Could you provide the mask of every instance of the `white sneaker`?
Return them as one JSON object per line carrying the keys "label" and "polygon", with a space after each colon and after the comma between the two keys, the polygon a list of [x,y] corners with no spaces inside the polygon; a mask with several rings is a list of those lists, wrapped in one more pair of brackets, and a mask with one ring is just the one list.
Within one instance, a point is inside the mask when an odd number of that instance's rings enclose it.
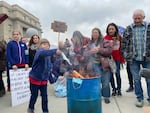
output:
{"label": "white sneaker", "polygon": [[140,99],[138,99],[136,103],[135,102],[136,107],[143,107],[144,103],[144,101]]}

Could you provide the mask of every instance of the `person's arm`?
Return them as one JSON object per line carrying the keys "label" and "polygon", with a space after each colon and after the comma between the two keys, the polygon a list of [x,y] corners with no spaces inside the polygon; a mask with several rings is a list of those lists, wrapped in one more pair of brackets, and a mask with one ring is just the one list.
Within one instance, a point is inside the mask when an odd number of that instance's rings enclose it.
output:
{"label": "person's arm", "polygon": [[27,70],[29,67],[29,51],[26,44],[24,44],[25,46],[25,52],[24,50],[25,54],[25,69]]}
{"label": "person's arm", "polygon": [[48,50],[45,50],[39,51],[39,57],[42,57],[51,56],[55,54],[56,54],[60,55],[61,53],[62,52],[58,49],[52,49]]}
{"label": "person's arm", "polygon": [[102,43],[100,49],[99,47],[99,52],[102,56],[107,57],[111,55],[113,50],[113,41],[111,40],[106,40],[104,39]]}
{"label": "person's arm", "polygon": [[16,53],[14,52],[13,51],[13,45],[14,47],[13,42],[12,44],[11,42],[7,44],[6,54],[8,63],[10,64],[9,68],[11,68],[15,70],[17,69],[17,67],[14,60],[12,55]]}
{"label": "person's arm", "polygon": [[23,44],[25,45],[25,52],[24,50],[25,54],[25,63],[28,64],[29,64],[29,50],[26,45],[27,44]]}
{"label": "person's arm", "polygon": [[50,50],[45,50],[39,51],[39,57],[43,57],[52,56],[54,54],[56,54],[57,49],[48,49]]}
{"label": "person's arm", "polygon": [[126,50],[127,45],[126,41],[127,43],[126,37],[124,37],[121,42],[121,46],[120,50],[123,57],[126,58],[125,52]]}
{"label": "person's arm", "polygon": [[[10,43],[8,43],[7,46],[6,53],[7,59],[11,66],[15,64],[13,59],[12,56],[12,48],[11,50],[12,46],[11,48],[12,44]],[[14,53],[13,52],[13,54],[14,54]]]}
{"label": "person's arm", "polygon": [[126,58],[127,58],[128,50],[127,50],[130,45],[129,44],[129,40],[131,36],[130,36],[129,32],[133,32],[131,31],[131,27],[129,25],[125,30],[123,34],[123,37],[121,42],[121,46],[120,50],[123,57]]}

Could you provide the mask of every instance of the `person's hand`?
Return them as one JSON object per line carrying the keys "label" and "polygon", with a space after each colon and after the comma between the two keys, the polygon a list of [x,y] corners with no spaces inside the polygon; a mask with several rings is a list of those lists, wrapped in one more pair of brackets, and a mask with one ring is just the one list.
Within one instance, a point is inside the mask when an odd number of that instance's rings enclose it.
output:
{"label": "person's hand", "polygon": [[15,65],[13,65],[12,68],[13,70],[17,70],[19,68]]}
{"label": "person's hand", "polygon": [[28,64],[25,64],[25,70],[28,70],[29,66]]}
{"label": "person's hand", "polygon": [[100,50],[100,48],[94,48],[90,50],[89,53],[94,54],[99,52]]}
{"label": "person's hand", "polygon": [[63,52],[58,49],[56,52],[56,54],[60,55],[60,54]]}

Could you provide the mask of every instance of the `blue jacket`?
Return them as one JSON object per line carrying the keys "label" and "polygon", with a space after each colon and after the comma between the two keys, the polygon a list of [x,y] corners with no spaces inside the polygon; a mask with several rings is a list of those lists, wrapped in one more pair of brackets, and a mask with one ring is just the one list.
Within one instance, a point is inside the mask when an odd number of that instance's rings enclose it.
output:
{"label": "blue jacket", "polygon": [[13,67],[12,66],[12,65],[21,64],[28,64],[28,57],[27,52],[28,50],[26,44],[20,41],[17,43],[17,42],[13,40],[9,42],[8,42],[6,51],[8,63],[9,63],[9,68]]}
{"label": "blue jacket", "polygon": [[51,60],[50,60],[52,55],[57,53],[56,52],[57,49],[46,50],[39,48],[41,49],[38,49],[35,55],[32,66],[32,70],[30,71],[29,76],[30,76],[37,80],[42,81],[51,79],[48,77],[51,77]]}

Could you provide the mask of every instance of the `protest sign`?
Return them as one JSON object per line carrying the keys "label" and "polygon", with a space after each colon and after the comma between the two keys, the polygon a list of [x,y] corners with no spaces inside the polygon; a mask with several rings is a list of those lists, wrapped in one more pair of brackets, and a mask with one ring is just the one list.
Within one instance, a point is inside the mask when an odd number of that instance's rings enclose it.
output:
{"label": "protest sign", "polygon": [[10,70],[10,80],[11,94],[12,106],[15,106],[23,103],[29,101],[30,96],[29,81],[29,77],[28,79],[29,73],[29,71],[32,69],[25,70],[23,67],[22,69],[12,70]]}

